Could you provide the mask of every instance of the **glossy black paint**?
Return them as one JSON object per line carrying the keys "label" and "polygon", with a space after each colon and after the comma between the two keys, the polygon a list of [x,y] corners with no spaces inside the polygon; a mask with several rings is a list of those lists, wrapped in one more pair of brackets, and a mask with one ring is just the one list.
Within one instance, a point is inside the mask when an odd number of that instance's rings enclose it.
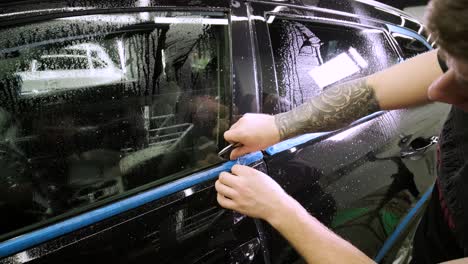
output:
{"label": "glossy black paint", "polygon": [[[434,177],[432,173],[436,163],[434,149],[414,159],[401,157],[401,151],[417,137],[424,138],[432,134],[437,135],[440,127],[437,117],[423,109],[419,109],[413,112],[407,111],[389,112],[354,128],[354,133],[350,134],[346,130],[315,142],[310,142],[266,159],[270,175],[279,181],[283,187],[315,216],[339,234],[351,242],[370,256],[375,256],[396,226],[384,226],[383,217],[390,216],[400,219],[409,211],[414,203],[431,187]],[[400,138],[414,127],[408,120],[419,121],[419,117],[426,121],[410,137],[406,144],[401,144]],[[280,254],[291,250],[284,240],[283,248],[271,251]],[[431,111],[440,111],[442,115],[446,111],[443,106],[437,106]],[[363,213],[359,216],[351,217],[355,213]],[[390,262],[394,252],[387,257]],[[280,236],[276,234],[275,238],[280,241]],[[399,248],[399,243],[395,248]]]}
{"label": "glossy black paint", "polygon": [[422,6],[427,5],[429,1],[427,0],[379,0],[378,2],[384,3],[388,5],[392,6],[399,9],[403,9],[407,7],[416,6]]}
{"label": "glossy black paint", "polygon": [[[412,148],[415,139],[425,139],[437,135],[447,108],[440,104],[424,108],[388,112],[370,121],[297,146],[272,156],[266,155],[265,162],[252,165],[269,174],[317,218],[356,245],[373,258],[394,226],[386,229],[381,222],[382,209],[400,218],[406,214],[412,205],[432,184],[435,159],[434,149],[401,159],[401,152]],[[275,230],[264,223],[220,208],[216,201],[216,193],[212,181],[192,187],[189,195],[180,192],[58,238],[3,259],[0,263],[100,263],[105,262],[128,263],[293,263],[301,258]],[[283,17],[300,17],[305,20],[320,17],[331,19],[336,23],[357,23],[362,26],[384,28],[385,23],[401,25],[401,15],[394,9],[382,6],[378,8],[361,2],[349,1],[288,1],[280,3],[267,1],[152,1],[147,8],[188,8],[231,11],[233,82],[233,123],[242,113],[255,112],[277,113],[288,109],[278,106],[265,107],[265,94],[277,93],[279,88],[267,26],[259,17],[265,18],[278,6],[284,6]],[[18,22],[25,23],[50,18],[50,14],[64,16],[63,12],[49,9],[75,7],[90,7],[98,13],[107,8],[143,10],[132,1],[42,1],[38,2],[18,1],[22,4],[0,4],[2,14],[20,12],[12,16],[0,17],[0,24],[10,26]],[[336,220],[351,210],[358,210],[363,208],[369,209],[354,222]],[[409,56],[390,35],[388,40],[395,48],[395,55],[403,58]],[[416,32],[422,27],[408,17],[404,26]],[[40,10],[33,20],[24,11]]]}

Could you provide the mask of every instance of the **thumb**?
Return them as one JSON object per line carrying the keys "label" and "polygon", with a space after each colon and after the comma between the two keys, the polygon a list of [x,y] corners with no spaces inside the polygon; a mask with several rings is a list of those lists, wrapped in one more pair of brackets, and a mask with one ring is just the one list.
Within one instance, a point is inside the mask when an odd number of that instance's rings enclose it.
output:
{"label": "thumb", "polygon": [[249,153],[250,151],[244,146],[240,146],[242,147],[238,147],[234,149],[233,149],[230,155],[230,159],[233,160],[239,157]]}
{"label": "thumb", "polygon": [[234,142],[239,142],[239,137],[237,132],[236,134],[236,131],[231,128],[231,129],[226,131],[224,134],[224,139],[229,142],[233,143]]}

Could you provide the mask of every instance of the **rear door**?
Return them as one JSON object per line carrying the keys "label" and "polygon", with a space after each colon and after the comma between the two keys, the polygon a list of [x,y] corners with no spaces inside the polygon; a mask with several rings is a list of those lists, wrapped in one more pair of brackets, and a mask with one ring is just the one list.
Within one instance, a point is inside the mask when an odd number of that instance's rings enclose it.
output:
{"label": "rear door", "polygon": [[[11,37],[0,40],[1,134],[0,144],[1,190],[0,209],[3,215],[0,226],[0,263],[82,263],[86,262],[141,263],[263,263],[264,257],[260,223],[220,208],[217,203],[214,182],[221,171],[229,171],[235,162],[222,161],[216,154],[225,144],[222,135],[229,125],[232,108],[231,97],[232,87],[230,15],[226,8],[211,8],[209,12],[196,9],[154,9],[150,11],[112,13],[65,17],[3,28],[1,33]],[[236,161],[266,171],[259,152]],[[75,69],[85,69],[77,77]],[[91,78],[98,71],[100,78]],[[40,70],[47,70],[47,74],[40,74]]]}
{"label": "rear door", "polygon": [[[390,260],[395,250],[416,222],[424,204],[428,199],[434,179],[435,155],[434,145],[441,126],[448,109],[445,105],[434,104],[426,107],[399,111],[379,112],[364,118],[341,130],[303,135],[280,143],[267,149],[266,161],[269,174],[318,219],[346,239],[350,241],[369,256],[379,261],[386,257]],[[276,113],[289,110],[324,90],[332,85],[368,75],[388,67],[404,59],[397,42],[389,35],[389,27],[402,29],[397,26],[349,16],[342,16],[332,10],[310,7],[294,7],[290,5],[251,3],[257,35],[258,55],[260,61],[263,113]],[[275,231],[271,229],[273,259],[278,263],[292,263],[299,257]],[[426,42],[422,47],[431,48]]]}

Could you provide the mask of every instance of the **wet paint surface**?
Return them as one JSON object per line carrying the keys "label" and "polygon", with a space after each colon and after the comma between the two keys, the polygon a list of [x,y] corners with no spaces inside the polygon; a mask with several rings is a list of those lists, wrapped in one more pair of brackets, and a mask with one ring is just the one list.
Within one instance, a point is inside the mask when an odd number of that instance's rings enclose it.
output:
{"label": "wet paint surface", "polygon": [[[366,123],[330,136],[318,142],[303,143],[266,159],[270,174],[291,195],[296,199],[313,215],[337,233],[345,238],[371,257],[375,257],[389,236],[393,234],[398,224],[421,198],[424,192],[430,189],[434,181],[435,155],[435,148],[418,156],[401,158],[399,153],[406,146],[400,146],[400,135],[406,132],[423,137],[438,133],[443,118],[433,115],[434,110],[446,115],[447,109],[442,104],[430,109],[419,109],[415,111],[390,112]],[[285,253],[288,257],[283,258],[290,260],[298,257],[278,233],[272,230],[274,256],[279,258]],[[410,120],[424,120],[424,125],[420,125],[416,131]],[[409,223],[415,223],[417,215],[413,215]],[[398,235],[405,236],[404,231]],[[283,263],[288,263],[285,259]]]}

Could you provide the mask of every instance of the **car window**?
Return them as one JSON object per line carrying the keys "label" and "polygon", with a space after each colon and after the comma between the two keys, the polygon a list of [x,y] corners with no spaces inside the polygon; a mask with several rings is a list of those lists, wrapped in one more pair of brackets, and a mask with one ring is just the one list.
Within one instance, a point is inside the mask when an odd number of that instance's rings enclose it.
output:
{"label": "car window", "polygon": [[0,159],[0,211],[5,217],[0,222],[0,236],[7,237],[115,200],[150,187],[166,183],[221,162],[216,153],[230,113],[225,90],[230,88],[230,71],[227,17],[222,13],[173,12],[94,15],[64,18],[0,30],[0,34],[9,37],[0,39]]}
{"label": "car window", "polygon": [[375,29],[361,28],[356,28],[276,18],[268,25],[273,51],[274,61],[278,83],[278,92],[268,92],[264,95],[263,106],[264,112],[270,112],[285,111],[306,101],[331,85],[365,76],[394,64],[398,61],[398,57],[383,32]]}

